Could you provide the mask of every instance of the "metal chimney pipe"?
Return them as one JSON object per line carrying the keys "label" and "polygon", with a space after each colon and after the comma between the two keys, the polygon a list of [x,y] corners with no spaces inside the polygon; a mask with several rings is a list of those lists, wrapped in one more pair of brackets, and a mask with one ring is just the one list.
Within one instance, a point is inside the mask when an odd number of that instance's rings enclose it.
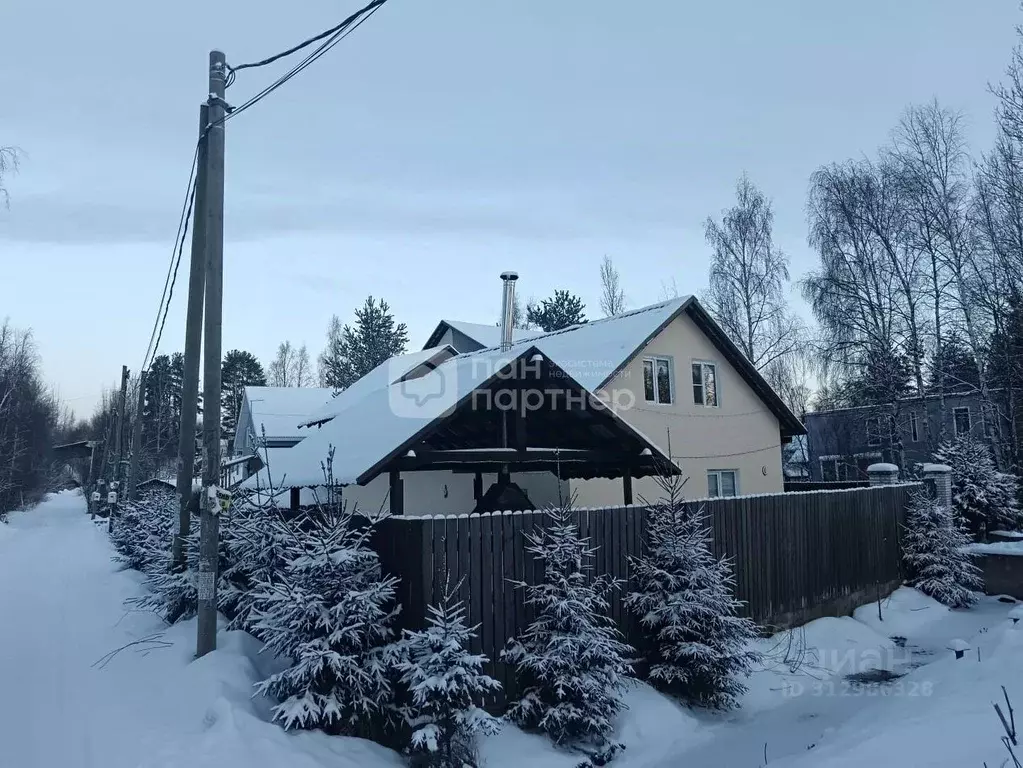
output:
{"label": "metal chimney pipe", "polygon": [[515,289],[515,282],[519,278],[515,271],[505,271],[500,276],[503,282],[503,294],[501,318],[501,350],[505,351],[511,348],[512,344]]}

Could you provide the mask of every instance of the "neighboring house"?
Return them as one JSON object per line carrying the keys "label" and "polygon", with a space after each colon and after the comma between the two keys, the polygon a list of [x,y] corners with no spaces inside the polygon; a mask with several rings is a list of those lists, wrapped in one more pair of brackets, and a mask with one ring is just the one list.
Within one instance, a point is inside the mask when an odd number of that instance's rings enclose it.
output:
{"label": "neighboring house", "polygon": [[785,481],[807,481],[811,479],[809,450],[807,435],[798,435],[782,447],[783,476]]}
{"label": "neighboring house", "polygon": [[332,399],[335,390],[328,388],[276,387],[246,386],[243,390],[242,401],[232,449],[232,456],[249,455],[255,453],[257,447],[276,448],[288,448],[300,442],[306,435],[298,427],[299,422],[311,412],[322,407]]}
{"label": "neighboring house", "polygon": [[[449,345],[459,354],[466,353],[499,346],[501,339],[501,327],[497,325],[489,325],[456,321],[441,320],[425,344],[424,349],[445,345]],[[512,332],[513,343],[543,335],[544,331],[533,329],[529,330],[515,328]]]}
{"label": "neighboring house", "polygon": [[[498,487],[510,477],[532,505],[538,507],[572,495],[580,507],[620,504],[624,498],[657,500],[656,464],[688,476],[687,493],[692,498],[783,491],[781,445],[804,431],[802,425],[693,297],[684,297],[550,333],[526,332],[506,350],[485,345],[500,340],[500,327],[442,321],[427,343],[479,348],[402,381],[382,379],[379,389],[366,383],[352,399],[304,420],[320,429],[281,457],[288,487],[312,487],[322,483],[321,461],[333,449],[335,484],[345,485],[343,497],[372,512],[385,506],[395,488],[403,495],[402,511],[411,514],[465,513],[479,507],[485,486]],[[501,413],[500,397],[536,401],[508,417]],[[518,367],[528,363],[545,383],[532,385]],[[585,405],[586,397],[600,407]]]}
{"label": "neighboring house", "polygon": [[[939,395],[901,399],[894,413],[890,406],[865,406],[808,413],[804,416],[808,440],[811,478],[817,481],[866,480],[866,467],[881,461],[900,464],[908,469],[931,460],[932,453],[942,441],[966,434],[980,440],[985,439],[984,413],[980,392],[947,393],[944,397],[944,409]],[[1003,390],[992,391],[993,408],[998,412],[998,433],[1006,444],[1011,433],[1011,423],[1007,417],[1008,405]],[[901,460],[897,448],[901,438]]]}

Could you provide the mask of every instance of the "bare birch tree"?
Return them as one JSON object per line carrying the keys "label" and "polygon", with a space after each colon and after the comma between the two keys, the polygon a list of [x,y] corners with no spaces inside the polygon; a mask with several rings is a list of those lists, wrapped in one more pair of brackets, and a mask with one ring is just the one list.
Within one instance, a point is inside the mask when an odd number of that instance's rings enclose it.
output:
{"label": "bare birch tree", "polygon": [[605,316],[612,316],[620,314],[625,311],[626,305],[625,295],[620,282],[620,275],[609,256],[605,255],[600,265],[601,293],[599,304],[601,309]]}
{"label": "bare birch tree", "polygon": [[291,342],[286,340],[279,345],[274,359],[267,368],[267,375],[268,385],[272,387],[288,387],[295,386],[293,378],[297,353]]}
{"label": "bare birch tree", "polygon": [[773,212],[770,201],[744,174],[736,184],[736,205],[724,211],[720,222],[708,217],[705,224],[706,239],[712,250],[709,285],[705,298],[708,309],[726,333],[758,370],[767,372],[775,362],[795,353],[801,341],[801,322],[788,308],[785,295],[789,281],[788,258],[773,242]]}
{"label": "bare birch tree", "polygon": [[895,133],[895,154],[900,162],[907,186],[916,203],[914,208],[920,218],[919,226],[931,235],[928,247],[934,248],[934,258],[948,277],[948,308],[965,335],[975,362],[984,413],[983,422],[985,435],[992,445],[997,463],[1001,466],[1001,447],[999,418],[990,394],[985,363],[987,355],[986,345],[991,329],[991,315],[985,311],[986,276],[982,272],[983,261],[979,257],[976,221],[971,215],[973,191],[969,157],[963,133],[963,116],[932,101],[927,105],[909,107]]}
{"label": "bare birch tree", "polygon": [[0,146],[0,201],[6,207],[9,203],[9,196],[5,184],[5,178],[17,172],[21,154],[18,148],[10,146]]}

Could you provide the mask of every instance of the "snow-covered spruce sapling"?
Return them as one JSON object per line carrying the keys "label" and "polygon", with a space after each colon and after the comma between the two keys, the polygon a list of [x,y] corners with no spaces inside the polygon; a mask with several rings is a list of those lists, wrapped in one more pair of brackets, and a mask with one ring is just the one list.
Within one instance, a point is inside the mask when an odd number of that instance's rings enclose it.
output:
{"label": "snow-covered spruce sapling", "polygon": [[950,510],[925,494],[914,494],[910,502],[903,537],[903,556],[909,576],[907,583],[951,608],[964,608],[976,603],[978,590],[982,589],[981,572],[966,549],[970,539]]}
{"label": "snow-covered spruce sapling", "polygon": [[227,565],[221,576],[221,587],[218,591],[218,602],[220,610],[230,617],[230,628],[245,630],[261,639],[259,631],[254,625],[255,586],[270,581],[285,568],[289,542],[293,534],[291,526],[272,493],[244,492],[233,498],[230,520],[226,526],[222,526],[221,539],[227,551]]}
{"label": "snow-covered spruce sapling", "polygon": [[953,441],[948,441],[939,446],[933,457],[934,462],[950,466],[952,473],[953,513],[967,523],[974,535],[983,535],[990,531],[1002,529],[1015,530],[1023,526],[1023,518],[1018,499],[1018,482],[1015,476],[997,471],[990,449],[986,444],[965,434]]}
{"label": "snow-covered spruce sapling", "polygon": [[384,577],[377,554],[368,546],[369,531],[353,525],[353,514],[341,505],[312,511],[291,526],[283,570],[256,585],[252,617],[255,630],[266,641],[265,651],[294,662],[292,666],[265,679],[256,688],[279,701],[272,715],[287,728],[320,729],[333,734],[367,735],[375,717],[388,711],[392,701],[388,644],[393,634],[391,626],[398,610],[394,605],[396,578]]}
{"label": "snow-covered spruce sapling", "polygon": [[136,501],[127,501],[121,506],[119,523],[109,535],[118,555],[118,561],[128,567],[148,574],[155,569],[166,567],[166,545],[172,521],[177,512],[177,500],[173,495],[151,492],[142,494]]}
{"label": "snow-covered spruce sapling", "polygon": [[499,721],[478,706],[486,695],[499,689],[501,684],[481,671],[488,658],[469,652],[468,645],[476,630],[467,626],[464,605],[454,600],[449,592],[440,606],[429,606],[428,626],[424,631],[408,632],[396,646],[396,667],[400,674],[400,684],[407,689],[409,702],[403,709],[403,715],[412,732],[409,750],[413,765],[434,768],[477,768],[475,741],[476,734],[491,735],[499,731]]}
{"label": "snow-covered spruce sapling", "polygon": [[702,509],[690,505],[683,496],[685,478],[663,472],[658,481],[663,498],[648,506],[644,556],[630,559],[634,589],[625,597],[625,605],[636,615],[645,631],[649,633],[648,678],[654,686],[690,704],[720,709],[734,708],[746,688],[742,681],[761,657],[750,647],[759,630],[751,620],[738,615],[743,604],[734,597],[734,577],[729,561],[715,557],[709,546],[710,533],[702,521]]}
{"label": "snow-covered spruce sapling", "polygon": [[579,534],[569,505],[546,510],[547,524],[541,532],[526,535],[527,551],[544,564],[543,582],[533,585],[519,584],[525,591],[525,602],[533,608],[536,618],[502,654],[502,660],[515,666],[523,695],[508,709],[508,717],[523,728],[543,730],[556,745],[607,750],[616,715],[624,708],[623,695],[626,681],[633,671],[626,659],[633,653],[609,617],[608,594],[619,585],[609,574],[588,579],[595,551]]}

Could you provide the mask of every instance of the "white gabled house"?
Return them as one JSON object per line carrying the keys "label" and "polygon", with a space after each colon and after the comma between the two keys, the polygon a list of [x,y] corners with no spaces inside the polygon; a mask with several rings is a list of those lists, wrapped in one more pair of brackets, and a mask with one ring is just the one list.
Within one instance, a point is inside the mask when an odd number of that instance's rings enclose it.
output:
{"label": "white gabled house", "polygon": [[270,474],[260,472],[245,483],[290,488],[293,504],[324,483],[322,464],[332,454],[333,484],[343,487],[342,496],[368,514],[383,510],[407,514],[444,514],[543,506],[573,494],[580,506],[603,506],[657,496],[654,474],[665,470],[687,475],[691,498],[783,491],[782,444],[804,432],[801,424],[693,297],[683,297],[550,333],[523,331],[501,344],[500,327],[441,321],[424,350],[388,361],[324,406],[300,420],[309,437],[273,458]]}

